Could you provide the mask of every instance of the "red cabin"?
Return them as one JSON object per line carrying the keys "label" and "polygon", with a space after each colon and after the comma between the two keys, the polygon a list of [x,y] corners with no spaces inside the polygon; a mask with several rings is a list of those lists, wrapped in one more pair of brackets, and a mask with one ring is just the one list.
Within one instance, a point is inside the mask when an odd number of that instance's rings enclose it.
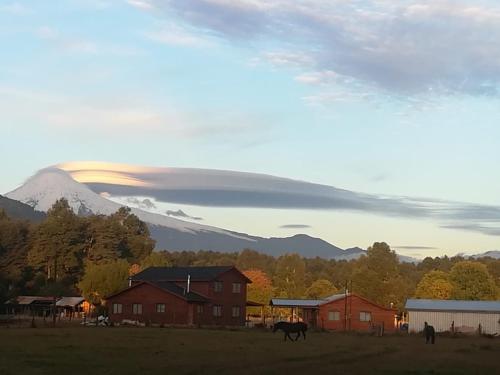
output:
{"label": "red cabin", "polygon": [[252,282],[235,267],[229,266],[222,267],[151,267],[133,276],[130,281],[130,287],[116,294],[105,298],[110,320],[117,323],[127,320],[156,324],[175,324],[190,325],[194,324],[235,326],[245,324],[245,316],[247,283]]}
{"label": "red cabin", "polygon": [[370,331],[380,327],[385,331],[393,331],[396,329],[395,320],[396,310],[388,307],[384,307],[355,294],[339,294],[326,298],[319,306],[319,313],[318,326],[325,329],[342,331],[346,330],[361,331]]}

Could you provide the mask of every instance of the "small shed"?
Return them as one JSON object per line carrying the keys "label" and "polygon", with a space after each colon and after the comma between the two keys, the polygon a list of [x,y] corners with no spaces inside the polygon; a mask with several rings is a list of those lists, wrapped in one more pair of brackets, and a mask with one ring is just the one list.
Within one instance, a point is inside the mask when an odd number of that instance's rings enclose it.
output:
{"label": "small shed", "polygon": [[312,326],[317,326],[317,318],[319,309],[319,305],[325,300],[315,299],[293,299],[277,298],[273,298],[270,302],[272,319],[274,324],[275,318],[275,308],[284,309],[290,309],[291,312],[290,317],[291,321],[297,321],[301,320]]}
{"label": "small shed", "polygon": [[448,300],[413,299],[408,299],[405,306],[408,313],[409,332],[419,332],[423,330],[425,322],[433,326],[437,332],[443,332],[447,331],[456,332],[478,332],[490,334],[500,334],[500,301],[482,301]]}

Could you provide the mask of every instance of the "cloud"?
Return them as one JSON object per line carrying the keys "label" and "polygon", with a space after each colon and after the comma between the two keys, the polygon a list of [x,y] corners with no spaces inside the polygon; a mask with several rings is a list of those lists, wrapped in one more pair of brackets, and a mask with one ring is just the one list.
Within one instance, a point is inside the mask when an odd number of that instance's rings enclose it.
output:
{"label": "cloud", "polygon": [[184,218],[191,219],[199,221],[204,219],[200,217],[194,217],[187,214],[183,211],[179,209],[180,210],[175,211],[171,210],[167,210],[166,213],[169,216]]}
{"label": "cloud", "polygon": [[61,164],[56,167],[68,172],[78,181],[85,184],[98,193],[106,192],[115,196],[144,196],[151,197],[160,202],[215,207],[245,207],[287,209],[330,210],[340,210],[375,214],[392,217],[403,217],[439,221],[442,227],[473,231],[491,235],[500,235],[500,207],[433,199],[368,194],[341,189],[331,186],[261,174],[205,169],[144,167],[100,162],[71,162]]}
{"label": "cloud", "polygon": [[[310,0],[306,2],[293,0],[171,0],[167,2],[161,0],[137,1],[137,7],[154,8],[158,14],[162,13],[170,19],[179,19],[203,30],[210,30],[221,37],[239,44],[264,45],[277,45],[276,51],[287,49],[305,58],[293,63],[303,66],[305,73],[296,78],[302,82],[331,84],[329,74],[344,82],[353,82],[364,86],[371,90],[378,89],[399,96],[417,96],[421,94],[451,95],[455,94],[478,95],[495,95],[500,81],[500,49],[497,42],[500,38],[500,3],[489,1],[443,0],[434,2],[422,0],[395,1],[381,0],[350,1],[338,0]],[[289,60],[276,55],[269,60],[276,65],[287,65]]]}
{"label": "cloud", "polygon": [[278,228],[285,229],[304,229],[311,228],[311,226],[306,224],[284,224],[286,225],[282,225]]}
{"label": "cloud", "polygon": [[[439,248],[427,246],[410,245],[406,245],[404,246],[392,246],[392,248],[400,250],[435,250]],[[409,254],[411,255],[415,255],[416,254]],[[418,254],[416,255],[421,255],[422,254]]]}
{"label": "cloud", "polygon": [[176,46],[203,47],[210,46],[212,43],[207,36],[202,36],[188,30],[187,29],[175,24],[166,24],[157,30],[144,33],[147,38],[158,43]]}
{"label": "cloud", "polygon": [[127,3],[132,6],[141,9],[146,10],[150,10],[154,8],[152,4],[149,1],[145,0],[127,0]]}
{"label": "cloud", "polygon": [[[148,210],[155,209],[156,205],[149,199],[144,199],[140,200],[134,197],[127,197],[125,200],[127,203],[133,205],[138,208]],[[108,195],[109,197],[109,192]]]}
{"label": "cloud", "polygon": [[13,2],[8,4],[2,5],[0,5],[0,13],[7,13],[15,15],[24,15],[29,14],[33,12],[33,10],[25,5],[18,2]]}

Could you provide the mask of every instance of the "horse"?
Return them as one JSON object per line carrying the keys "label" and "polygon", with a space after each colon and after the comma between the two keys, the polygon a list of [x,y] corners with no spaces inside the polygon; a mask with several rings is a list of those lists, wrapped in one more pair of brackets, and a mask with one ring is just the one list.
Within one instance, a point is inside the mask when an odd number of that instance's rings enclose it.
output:
{"label": "horse", "polygon": [[284,333],[284,341],[286,341],[287,337],[292,341],[294,341],[290,335],[290,333],[297,333],[297,337],[296,335],[295,340],[296,342],[302,333],[304,340],[306,339],[307,324],[303,322],[292,323],[281,321],[273,325],[273,334],[278,330],[282,330]]}
{"label": "horse", "polygon": [[433,326],[427,324],[429,323],[425,322],[424,323],[424,332],[426,340],[426,344],[428,344],[430,340],[432,345],[433,344],[435,343],[435,330]]}

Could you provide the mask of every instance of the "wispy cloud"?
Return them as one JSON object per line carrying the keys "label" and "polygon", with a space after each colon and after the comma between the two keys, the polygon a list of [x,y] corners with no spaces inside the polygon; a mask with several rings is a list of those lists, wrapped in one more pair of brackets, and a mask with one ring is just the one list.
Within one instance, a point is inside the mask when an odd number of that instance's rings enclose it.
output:
{"label": "wispy cloud", "polygon": [[196,220],[199,221],[204,219],[200,217],[191,216],[187,214],[182,210],[181,211],[180,209],[175,211],[171,210],[167,210],[166,213],[169,216],[177,217],[180,218]]}
{"label": "wispy cloud", "polygon": [[11,2],[13,3],[9,3],[2,5],[0,5],[0,13],[7,13],[15,15],[24,15],[28,14],[33,13],[33,12],[32,8],[31,8],[26,5],[19,2]]}
{"label": "wispy cloud", "polygon": [[[220,207],[246,207],[288,209],[329,210],[339,210],[369,213],[393,217],[401,217],[437,221],[442,227],[480,232],[489,235],[500,235],[500,207],[433,199],[418,198],[369,194],[341,189],[334,187],[267,175],[217,170],[178,168],[162,168],[142,167],[104,163],[74,162],[57,166],[70,173],[78,181],[86,184],[97,193],[107,192],[115,196],[132,196],[151,197],[160,202]],[[121,181],[113,184],[113,177],[118,173]],[[127,181],[135,181],[128,185]]]}
{"label": "wispy cloud", "polygon": [[[404,246],[390,246],[394,249],[403,250],[435,250],[438,248],[434,247],[427,246],[411,245],[406,245]],[[412,255],[417,255],[415,254],[409,254]],[[420,255],[422,254],[417,254]]]}
{"label": "wispy cloud", "polygon": [[[456,94],[479,95],[497,94],[497,87],[500,83],[500,49],[497,42],[500,38],[500,4],[490,1],[443,0],[439,1],[410,0],[401,2],[368,0],[351,2],[340,0],[311,0],[306,2],[291,0],[173,0],[167,2],[159,0],[137,1],[137,7],[154,8],[172,18],[177,18],[203,30],[210,30],[222,37],[240,44],[245,41],[258,44],[260,40],[272,41],[280,51],[293,44],[294,54],[307,57],[292,63],[302,65],[306,73],[297,77],[299,81],[307,83],[331,82],[329,75],[364,85],[372,90],[378,89],[400,96],[425,94],[448,95]],[[269,59],[274,65],[286,65],[290,59],[283,55],[276,54]]]}
{"label": "wispy cloud", "polygon": [[311,226],[306,224],[284,224],[286,225],[282,225],[278,228],[285,229],[306,229],[311,228]]}
{"label": "wispy cloud", "polygon": [[170,24],[165,24],[158,28],[158,30],[146,32],[143,34],[150,40],[163,44],[178,46],[201,47],[207,47],[212,45],[213,43],[207,36],[203,36],[199,33],[192,32],[187,29],[172,23]]}

